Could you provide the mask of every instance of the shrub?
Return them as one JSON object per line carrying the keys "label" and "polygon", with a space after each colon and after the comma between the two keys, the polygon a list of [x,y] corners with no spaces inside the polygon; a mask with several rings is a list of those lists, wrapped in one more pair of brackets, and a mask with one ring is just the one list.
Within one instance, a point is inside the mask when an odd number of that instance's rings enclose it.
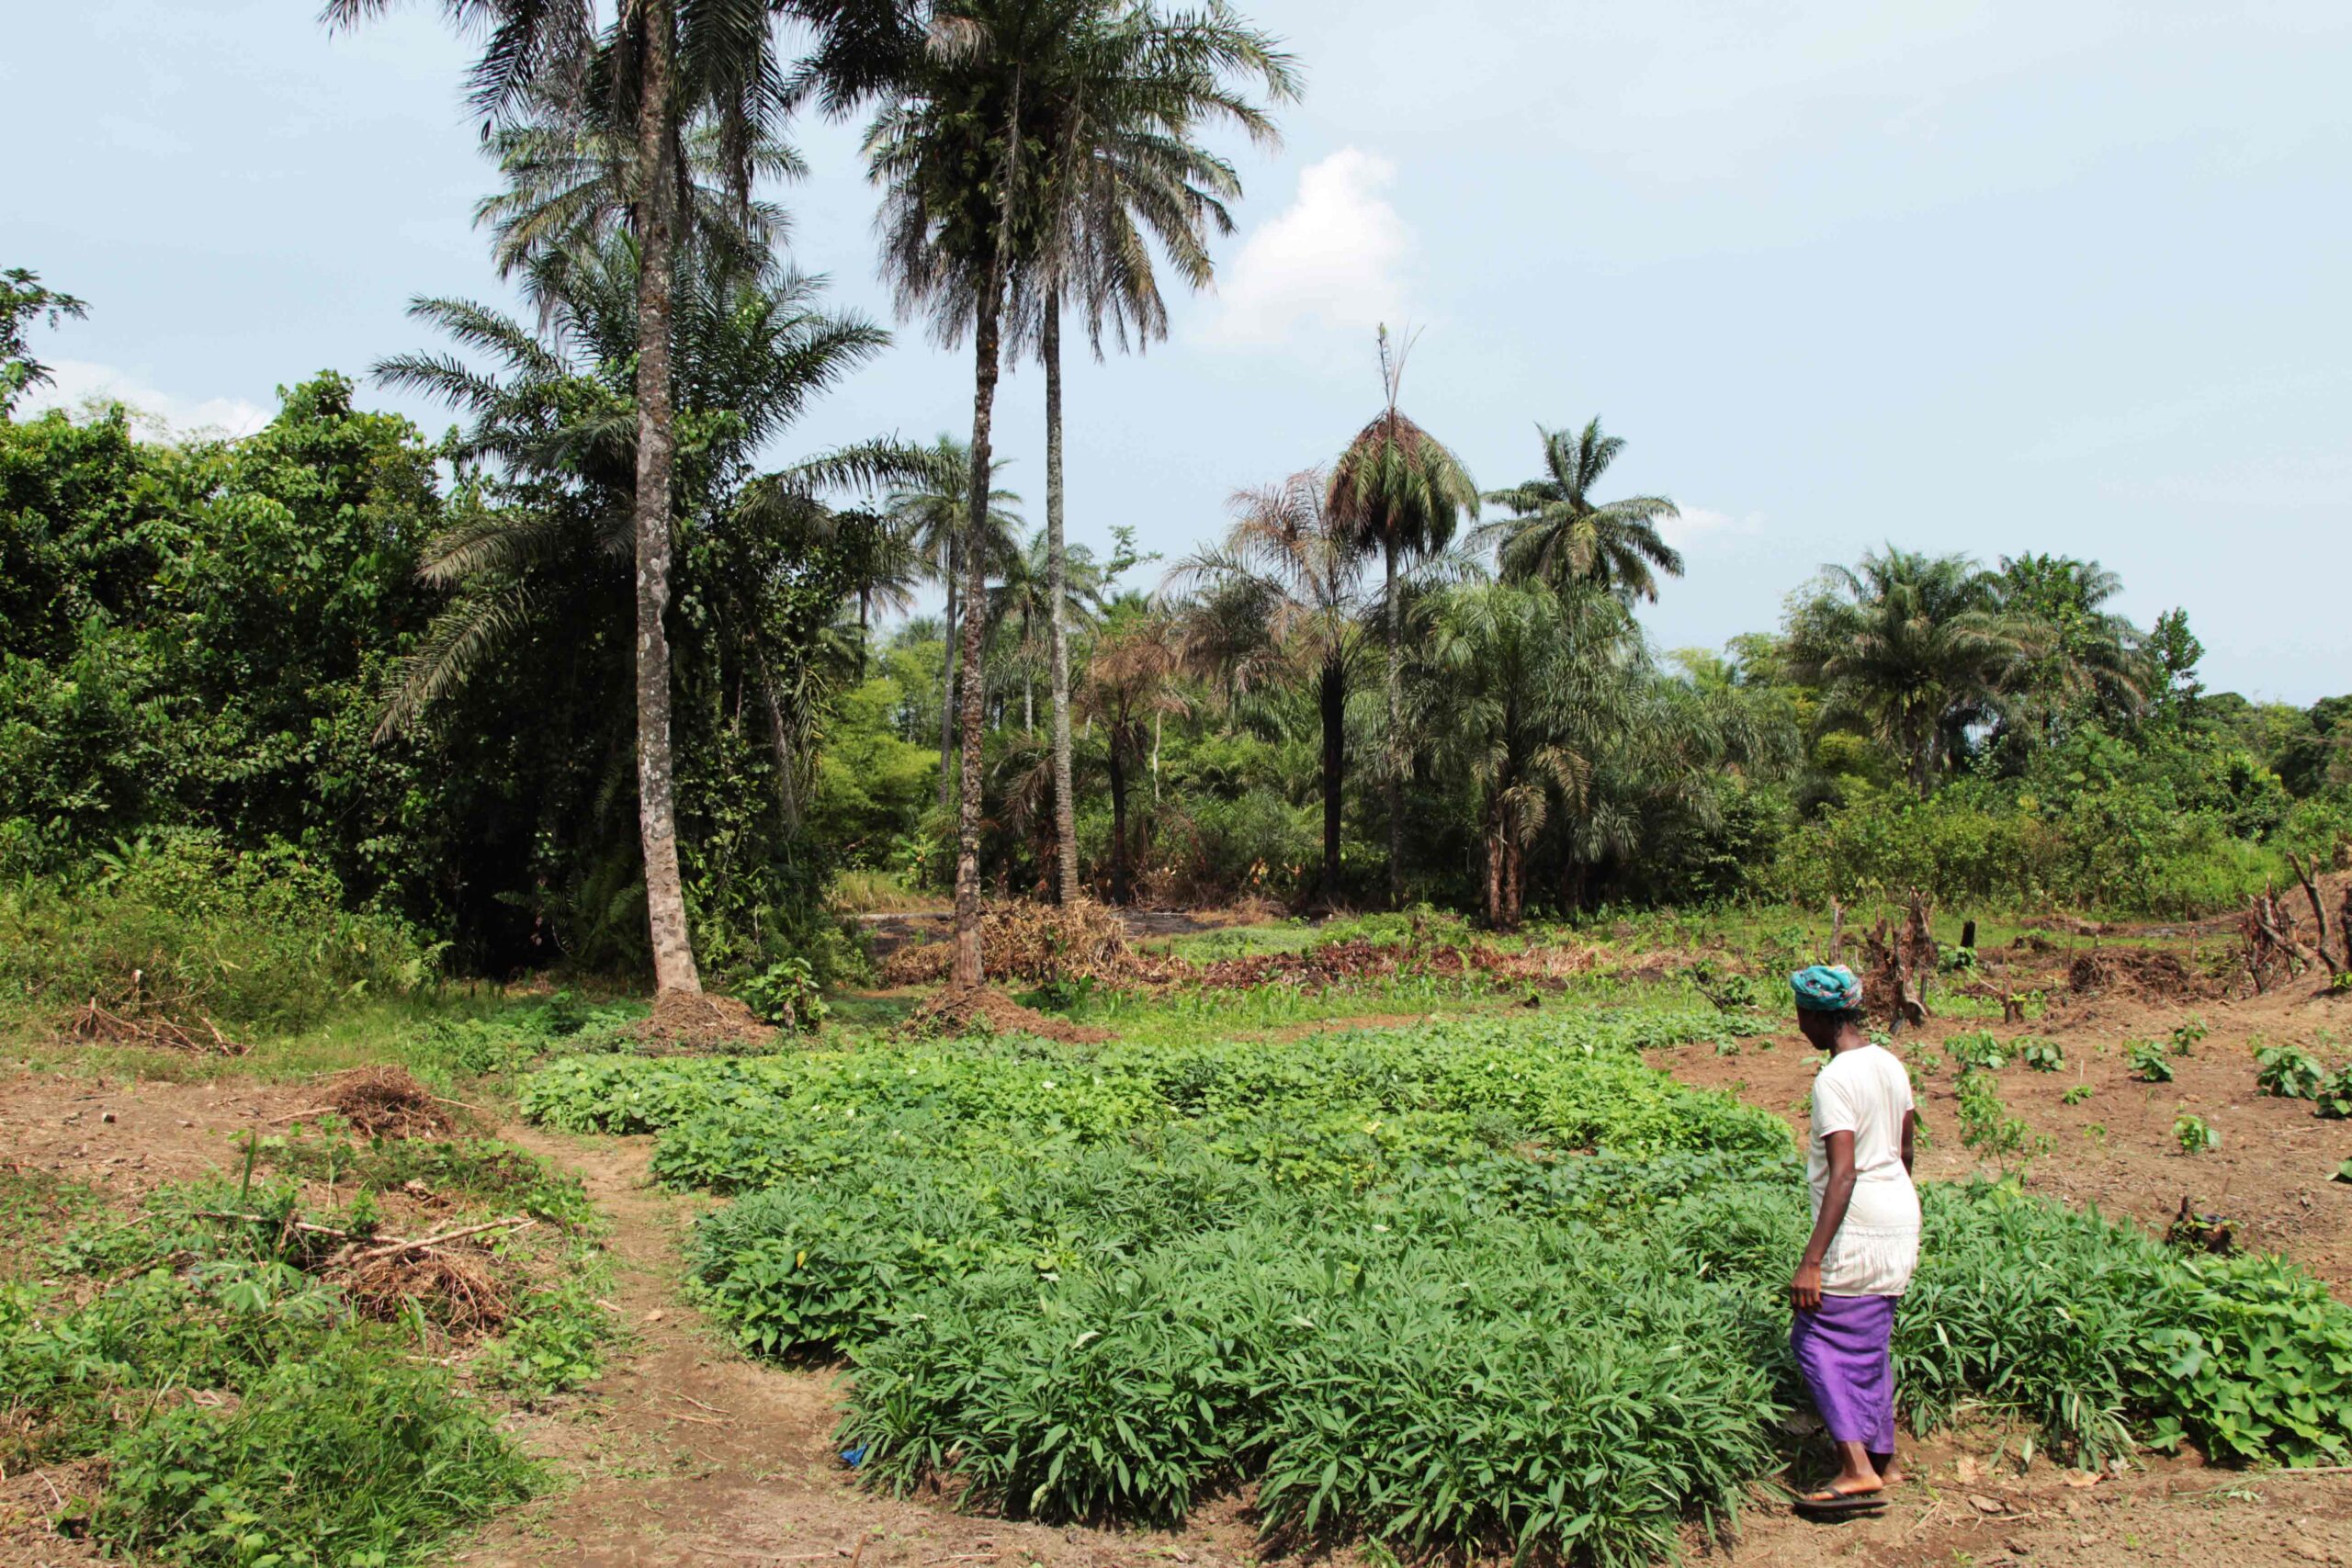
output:
{"label": "shrub", "polygon": [[384,1563],[533,1493],[539,1478],[536,1467],[494,1430],[485,1414],[456,1398],[438,1369],[412,1366],[362,1342],[334,1338],[299,1358],[278,1361],[248,1388],[233,1411],[184,1404],[164,1410],[132,1431],[111,1450],[107,1491],[90,1520],[93,1537],[127,1551],[160,1553],[189,1565]]}
{"label": "shrub", "polygon": [[762,1021],[800,1032],[814,1032],[831,1011],[821,996],[819,982],[807,959],[796,957],[779,961],[759,974],[747,978],[737,987],[738,995]]}
{"label": "shrub", "polygon": [[2346,1063],[2321,1084],[2314,1094],[2317,1114],[2324,1118],[2335,1119],[2352,1118],[2352,1063]]}
{"label": "shrub", "polygon": [[232,852],[213,835],[191,831],[162,835],[106,856],[73,888],[38,879],[0,887],[0,998],[60,1012],[95,998],[110,1012],[128,1018],[156,1017],[196,1027],[208,1018],[227,1030],[296,1030],[315,1023],[346,996],[401,994],[433,976],[440,953],[394,919],[346,912],[334,874],[282,844],[259,852]]}
{"label": "shrub", "polygon": [[2323,1066],[2304,1052],[2288,1045],[2265,1046],[2256,1052],[2256,1081],[2258,1091],[2265,1095],[2294,1099],[2317,1099],[2326,1078]]}
{"label": "shrub", "polygon": [[2156,1083],[2172,1081],[2176,1075],[2164,1045],[2153,1041],[2127,1041],[2126,1047],[2132,1076],[2143,1082]]}
{"label": "shrub", "polygon": [[2059,1071],[2064,1065],[2064,1051],[2057,1043],[2038,1037],[2025,1036],[2012,1042],[2012,1048],[2018,1052],[2019,1059],[2031,1070],[2044,1072]]}

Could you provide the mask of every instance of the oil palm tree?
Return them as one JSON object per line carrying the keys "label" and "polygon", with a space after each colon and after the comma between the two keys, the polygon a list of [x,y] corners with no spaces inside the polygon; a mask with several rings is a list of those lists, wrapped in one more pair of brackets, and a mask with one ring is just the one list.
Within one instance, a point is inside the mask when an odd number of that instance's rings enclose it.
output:
{"label": "oil palm tree", "polygon": [[1004,652],[1023,688],[1023,730],[1035,732],[1035,691],[1040,672],[1050,672],[1055,643],[1071,628],[1088,629],[1099,617],[1110,576],[1083,545],[1055,552],[1050,531],[1040,529],[1019,549],[1009,553],[997,585],[989,592],[989,631],[1007,639]]}
{"label": "oil palm tree", "polygon": [[[944,588],[942,689],[940,809],[946,813],[954,803],[957,670],[980,666],[959,664],[966,548],[972,536],[965,522],[970,514],[970,447],[944,433],[923,450],[924,462],[919,476],[892,490],[885,505],[894,528],[926,564],[926,572]],[[1013,536],[1021,520],[1013,510],[1021,497],[1006,489],[989,489],[981,544],[983,578],[1014,554]],[[1001,470],[1004,461],[992,462],[991,470]]]}
{"label": "oil palm tree", "polygon": [[1963,746],[1968,728],[1988,711],[2010,670],[2030,651],[2031,629],[2003,612],[1986,574],[1962,556],[1932,557],[1892,547],[1866,556],[1858,570],[1829,566],[1823,588],[1795,604],[1789,625],[1789,667],[1793,677],[1824,691],[1823,724],[1854,724],[1898,754],[1915,788],[1924,796]]}
{"label": "oil palm tree", "polygon": [[2145,712],[2154,680],[2138,629],[2125,617],[2105,607],[2121,590],[2121,579],[2098,563],[2043,553],[2003,558],[1986,586],[2001,615],[2013,623],[2025,646],[1998,698],[2002,728],[2047,746],[2072,719],[2090,716],[2126,725]]}
{"label": "oil palm tree", "polygon": [[1384,767],[1388,820],[1388,887],[1391,905],[1402,902],[1403,788],[1408,758],[1401,675],[1403,608],[1398,583],[1400,558],[1435,555],[1448,548],[1460,520],[1476,517],[1480,504],[1477,489],[1458,457],[1398,410],[1398,395],[1410,342],[1394,346],[1385,325],[1377,337],[1385,406],[1356,436],[1331,470],[1328,507],[1331,521],[1367,549],[1377,548],[1383,558],[1385,587],[1381,612],[1387,645],[1387,743]]}
{"label": "oil palm tree", "polygon": [[[633,498],[639,812],[657,991],[693,993],[701,989],[685,908],[676,837],[668,634],[673,486],[677,458],[673,372],[674,289],[684,224],[680,179],[688,127],[709,126],[727,189],[740,208],[749,208],[760,149],[789,107],[794,86],[838,100],[903,67],[912,22],[899,0],[623,0],[607,19],[594,0],[440,0],[440,9],[460,31],[487,35],[471,73],[471,101],[487,129],[526,121],[555,103],[580,121],[634,142],[628,227],[638,244],[634,404],[636,479]],[[787,17],[809,27],[818,47],[795,73],[779,51],[776,23]],[[389,10],[394,0],[328,0],[322,17],[331,27],[352,25]]]}
{"label": "oil palm tree", "polygon": [[1575,581],[1589,581],[1630,602],[1657,598],[1657,573],[1679,577],[1684,561],[1658,533],[1659,520],[1679,516],[1674,502],[1663,497],[1644,496],[1606,502],[1594,502],[1589,492],[1625,445],[1622,438],[1605,435],[1597,416],[1579,431],[1538,429],[1545,470],[1542,477],[1485,496],[1485,501],[1509,508],[1513,515],[1480,529],[1480,536],[1496,541],[1500,575],[1511,581],[1541,581],[1556,586]]}
{"label": "oil palm tree", "polygon": [[[634,553],[635,422],[628,364],[636,332],[638,243],[618,233],[575,260],[551,321],[551,340],[496,310],[459,299],[420,299],[410,312],[495,368],[483,370],[453,355],[402,354],[379,363],[375,374],[386,385],[437,398],[469,418],[455,454],[466,475],[491,478],[517,493],[518,505],[476,505],[423,552],[425,578],[458,593],[398,674],[382,719],[386,733],[412,725],[431,704],[534,624],[548,571],[614,571]],[[767,491],[804,499],[816,483],[873,469],[873,447],[827,455],[760,484],[747,470],[752,454],[802,416],[818,395],[887,344],[888,333],[862,320],[820,309],[820,281],[783,271],[751,279],[715,267],[694,268],[675,294],[680,400],[691,413],[724,416],[725,437],[701,450],[678,490],[673,530],[707,506],[753,502]]]}
{"label": "oil palm tree", "polygon": [[[1257,681],[1281,674],[1314,688],[1321,735],[1324,840],[1319,897],[1327,908],[1339,903],[1347,699],[1364,647],[1363,629],[1375,608],[1365,581],[1366,551],[1361,533],[1340,525],[1327,508],[1329,482],[1322,471],[1308,468],[1273,485],[1236,492],[1230,503],[1232,520],[1223,541],[1180,561],[1170,570],[1163,593],[1185,602],[1186,644],[1202,673],[1212,665],[1236,692]],[[1239,629],[1253,622],[1264,628],[1264,643],[1252,648]]]}
{"label": "oil palm tree", "polygon": [[[1024,272],[1013,310],[1017,344],[1035,351],[1044,369],[1046,423],[1046,527],[1050,604],[1067,604],[1060,329],[1065,304],[1076,304],[1098,362],[1107,332],[1122,349],[1166,336],[1167,313],[1153,260],[1154,243],[1181,283],[1198,290],[1214,278],[1207,237],[1234,231],[1227,204],[1242,192],[1233,166],[1193,140],[1203,124],[1230,124],[1263,148],[1279,144],[1272,120],[1234,80],[1254,78],[1269,101],[1291,100],[1298,89],[1293,64],[1269,36],[1243,25],[1220,0],[1198,11],[1166,18],[1146,6],[1104,4],[1091,9],[1068,39],[1067,64],[1052,77],[1040,197],[1049,207],[1040,253]],[[1059,897],[1068,902],[1078,889],[1069,705],[1068,628],[1057,618],[1050,626],[1052,746]]]}

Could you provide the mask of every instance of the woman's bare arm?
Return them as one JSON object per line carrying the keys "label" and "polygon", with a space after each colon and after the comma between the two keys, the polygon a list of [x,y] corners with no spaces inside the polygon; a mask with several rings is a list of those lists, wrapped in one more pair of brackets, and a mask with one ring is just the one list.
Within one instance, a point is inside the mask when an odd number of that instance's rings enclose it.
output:
{"label": "woman's bare arm", "polygon": [[1916,1111],[1907,1111],[1904,1113],[1901,1128],[1901,1158],[1907,1176],[1913,1172],[1915,1161],[1915,1142]]}
{"label": "woman's bare arm", "polygon": [[1820,1211],[1791,1286],[1792,1301],[1798,1310],[1811,1311],[1819,1308],[1821,1298],[1821,1265],[1827,1247],[1845,1218],[1856,1180],[1853,1132],[1838,1131],[1826,1134],[1826,1146],[1829,1167],[1827,1182]]}

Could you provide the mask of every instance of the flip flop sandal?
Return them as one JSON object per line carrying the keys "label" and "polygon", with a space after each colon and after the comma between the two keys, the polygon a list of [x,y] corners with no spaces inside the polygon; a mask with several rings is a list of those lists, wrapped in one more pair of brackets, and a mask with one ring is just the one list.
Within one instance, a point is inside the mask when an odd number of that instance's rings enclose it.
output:
{"label": "flip flop sandal", "polygon": [[1886,1506],[1887,1500],[1883,1493],[1834,1493],[1826,1496],[1815,1496],[1791,1490],[1789,1494],[1792,1509],[1801,1516],[1821,1518],[1838,1518],[1878,1512]]}

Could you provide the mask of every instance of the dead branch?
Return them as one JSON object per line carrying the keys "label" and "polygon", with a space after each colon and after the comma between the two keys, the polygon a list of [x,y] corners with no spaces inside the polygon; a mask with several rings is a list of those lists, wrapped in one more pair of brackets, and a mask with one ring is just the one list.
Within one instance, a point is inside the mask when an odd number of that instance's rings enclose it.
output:
{"label": "dead branch", "polygon": [[379,1258],[393,1257],[411,1251],[443,1246],[450,1242],[494,1230],[528,1228],[537,1223],[527,1217],[516,1216],[466,1226],[412,1240],[398,1240],[360,1252],[348,1260],[355,1266]]}
{"label": "dead branch", "polygon": [[2328,951],[2329,929],[2327,914],[2313,873],[2316,868],[2316,860],[2309,871],[2296,854],[2290,852],[2287,856],[2287,863],[2303,887],[2314,917],[2316,935],[2315,943],[2318,958],[2331,976],[2343,973],[2343,966]]}

